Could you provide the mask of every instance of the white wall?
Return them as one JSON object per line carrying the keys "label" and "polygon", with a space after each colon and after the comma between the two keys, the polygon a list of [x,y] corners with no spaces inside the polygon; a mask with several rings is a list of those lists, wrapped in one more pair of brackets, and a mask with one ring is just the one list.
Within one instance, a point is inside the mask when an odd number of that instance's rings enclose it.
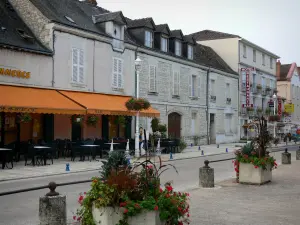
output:
{"label": "white wall", "polygon": [[8,76],[0,74],[0,83],[5,84],[13,84],[28,85],[42,87],[51,87],[52,83],[52,60],[51,56],[48,56],[39,54],[35,54],[27,52],[17,51],[1,48],[0,51],[0,69],[6,69],[17,70],[23,71],[30,72],[30,78],[28,79],[21,78],[14,76]]}

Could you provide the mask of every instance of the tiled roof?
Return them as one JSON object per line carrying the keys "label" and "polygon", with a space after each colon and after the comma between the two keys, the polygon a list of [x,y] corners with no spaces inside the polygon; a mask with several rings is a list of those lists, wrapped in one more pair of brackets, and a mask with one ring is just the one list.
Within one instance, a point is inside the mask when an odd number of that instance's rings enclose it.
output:
{"label": "tiled roof", "polygon": [[181,30],[171,30],[171,37],[182,39],[183,39],[183,34]]}
{"label": "tiled roof", "polygon": [[279,80],[281,81],[285,81],[287,80],[287,76],[289,71],[292,64],[282,64],[280,67],[280,76]]}
{"label": "tiled roof", "polygon": [[151,27],[155,28],[155,25],[153,20],[150,16],[149,18],[144,18],[132,20],[127,18],[128,28],[132,28],[143,27],[151,26]]}
{"label": "tiled roof", "polygon": [[4,0],[0,0],[0,46],[5,47],[17,49],[23,49],[21,50],[45,54],[51,54],[51,51],[40,43],[30,30],[18,15],[8,1]]}
{"label": "tiled roof", "polygon": [[98,15],[93,16],[94,22],[95,23],[100,23],[110,21],[114,21],[124,25],[126,24],[126,21],[121,11],[117,11],[119,12],[111,12]]}
{"label": "tiled roof", "polygon": [[187,36],[192,36],[194,37],[196,41],[212,40],[219,39],[236,38],[241,38],[237,35],[226,33],[216,31],[208,30],[204,30],[202,31],[190,34]]}
{"label": "tiled roof", "polygon": [[158,24],[160,25],[156,25],[155,30],[155,32],[162,32],[166,29],[169,33],[171,32],[169,28],[168,24]]}

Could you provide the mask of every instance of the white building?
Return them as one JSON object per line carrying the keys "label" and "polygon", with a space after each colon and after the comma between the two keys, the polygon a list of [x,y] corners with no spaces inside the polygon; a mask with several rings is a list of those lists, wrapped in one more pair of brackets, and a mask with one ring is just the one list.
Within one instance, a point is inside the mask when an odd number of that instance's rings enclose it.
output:
{"label": "white building", "polygon": [[[198,43],[211,47],[216,53],[220,55],[231,68],[236,72],[240,74],[239,98],[240,106],[240,133],[241,139],[247,135],[247,129],[243,128],[243,125],[248,123],[249,119],[258,112],[264,112],[268,111],[268,104],[274,92],[276,92],[276,60],[280,57],[268,51],[257,45],[237,35],[230,34],[208,30],[204,30],[196,33],[190,34]],[[249,68],[249,88],[247,88],[246,82],[247,73],[244,69]]]}

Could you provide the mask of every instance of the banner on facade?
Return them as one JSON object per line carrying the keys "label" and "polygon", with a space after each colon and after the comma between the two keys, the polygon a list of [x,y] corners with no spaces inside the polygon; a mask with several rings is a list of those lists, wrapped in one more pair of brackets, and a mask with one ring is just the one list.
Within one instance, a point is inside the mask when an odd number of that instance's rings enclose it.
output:
{"label": "banner on facade", "polygon": [[246,107],[250,107],[251,106],[250,101],[250,71],[255,71],[255,68],[241,68],[242,73],[243,72],[246,72]]}

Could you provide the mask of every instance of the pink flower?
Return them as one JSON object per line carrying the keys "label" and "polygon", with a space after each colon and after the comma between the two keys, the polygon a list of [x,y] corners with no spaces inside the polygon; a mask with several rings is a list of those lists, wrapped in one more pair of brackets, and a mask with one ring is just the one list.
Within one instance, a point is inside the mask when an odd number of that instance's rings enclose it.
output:
{"label": "pink flower", "polygon": [[171,186],[166,186],[166,188],[170,193],[173,189],[173,187]]}
{"label": "pink flower", "polygon": [[153,169],[153,166],[151,165],[147,165],[148,170],[149,169]]}
{"label": "pink flower", "polygon": [[255,166],[256,170],[258,167],[259,166]]}
{"label": "pink flower", "polygon": [[76,220],[76,216],[73,216],[73,220]]}
{"label": "pink flower", "polygon": [[124,214],[128,213],[128,209],[125,208],[124,213],[123,211]]}
{"label": "pink flower", "polygon": [[158,206],[155,206],[154,209],[156,212],[158,210]]}

